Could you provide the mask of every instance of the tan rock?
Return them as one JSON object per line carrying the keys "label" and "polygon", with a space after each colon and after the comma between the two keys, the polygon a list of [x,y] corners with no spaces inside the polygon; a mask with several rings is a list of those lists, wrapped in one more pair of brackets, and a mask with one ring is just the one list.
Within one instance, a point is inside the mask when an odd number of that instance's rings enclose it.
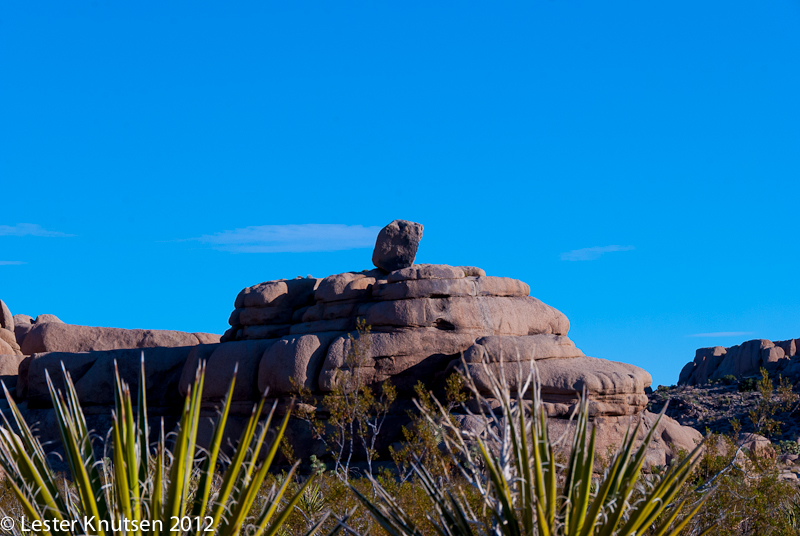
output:
{"label": "tan rock", "polygon": [[370,298],[372,287],[383,275],[379,270],[370,270],[372,271],[342,273],[329,276],[321,280],[315,292],[315,300],[323,302],[332,302],[350,300],[366,300]]}
{"label": "tan rock", "polygon": [[276,339],[270,340],[249,340],[223,343],[202,348],[198,348],[197,355],[187,360],[181,375],[179,388],[181,393],[186,393],[194,380],[197,364],[203,359],[207,360],[207,371],[202,400],[221,401],[228,389],[235,369],[239,365],[233,395],[233,401],[252,401],[260,399],[261,391],[257,385],[259,363],[265,351],[276,343]]}
{"label": "tan rock", "polygon": [[[16,355],[19,350],[16,350],[4,340],[0,339],[0,354],[5,354]],[[0,328],[5,332],[4,328]]]}
{"label": "tan rock", "polygon": [[568,337],[549,334],[539,334],[528,336],[491,336],[478,338],[475,344],[464,353],[464,358],[467,363],[495,362],[528,361],[551,358],[563,358],[580,357],[584,355]]}
{"label": "tan rock", "polygon": [[0,299],[0,328],[5,328],[13,333],[14,329],[14,319],[10,311],[5,303]]}
{"label": "tan rock", "polygon": [[[643,390],[652,383],[651,377],[646,371],[632,365],[584,356],[571,358],[556,358],[531,361],[496,363],[468,363],[467,368],[479,390],[487,395],[492,392],[491,375],[504,379],[510,389],[517,390],[533,368],[540,381],[542,398],[548,404],[548,413],[553,416],[569,416],[576,406],[585,387],[591,399],[590,409],[591,415],[603,415],[620,416],[637,414],[647,406],[648,399]],[[459,362],[452,362],[453,366],[459,366]]]}
{"label": "tan rock", "polygon": [[766,458],[774,460],[776,457],[776,452],[769,439],[760,435],[752,433],[740,433],[737,439],[736,444],[748,450],[751,455],[760,458]]}
{"label": "tan rock", "polygon": [[[432,379],[434,374],[441,373],[452,358],[464,351],[474,343],[475,335],[469,332],[443,331],[435,329],[414,329],[400,331],[371,333],[369,348],[355,373],[361,375],[365,383],[375,383],[391,378],[393,382],[399,381],[398,376],[407,372],[413,375],[412,384],[421,378]],[[352,350],[352,343],[346,335],[336,339],[330,344],[319,379],[320,390],[328,393],[340,382],[342,371],[346,369],[345,360]]]}
{"label": "tan rock", "polygon": [[318,378],[331,341],[342,335],[341,333],[317,333],[305,335],[290,335],[282,338],[265,351],[258,368],[258,389],[262,392],[268,388],[270,396],[284,395],[290,393],[297,392],[296,386],[298,385],[315,392],[319,390],[318,383]]}
{"label": "tan rock", "polygon": [[[456,267],[448,265],[422,264],[418,264],[391,272],[385,277],[388,283],[410,280],[447,279],[461,279],[465,277],[465,269],[470,267]],[[477,269],[472,268],[473,272],[477,276]]]}
{"label": "tan rock", "polygon": [[51,323],[63,323],[63,321],[59,319],[56,315],[50,314],[41,314],[43,315],[38,315],[34,323],[38,324]]}
{"label": "tan rock", "polygon": [[21,314],[13,315],[14,323],[15,327],[21,324],[32,324],[34,320],[32,316]]}
{"label": "tan rock", "polygon": [[532,297],[460,297],[456,298],[435,299],[429,298],[380,302],[369,308],[365,316],[367,324],[373,326],[422,327],[436,327],[442,330],[472,330],[485,335],[528,335],[547,333],[566,335],[569,329],[569,321],[562,313]]}
{"label": "tan rock", "polygon": [[380,300],[397,300],[430,297],[440,298],[445,297],[490,296],[528,296],[530,291],[529,286],[520,281],[509,278],[493,277],[472,277],[459,279],[430,279],[406,280],[374,286],[372,292],[373,297]]}
{"label": "tan rock", "polygon": [[20,348],[16,340],[15,333],[4,328],[0,328],[0,340],[7,344],[13,351],[12,353],[21,355]]}
{"label": "tan rock", "polygon": [[310,304],[313,300],[314,291],[321,280],[309,277],[285,280],[268,281],[255,286],[246,288],[241,291],[235,302],[235,308],[254,307],[292,308]]}
{"label": "tan rock", "polygon": [[[663,467],[677,459],[681,451],[689,453],[702,441],[702,434],[692,428],[681,425],[669,417],[663,415],[645,456],[645,468],[656,466]],[[637,435],[637,439],[642,440],[655,422],[658,415],[645,411],[639,416],[607,417],[598,417],[589,423],[596,431],[595,452],[597,456],[606,457],[610,451],[614,453],[623,442],[626,432],[634,429],[638,420],[642,418],[642,427]],[[565,440],[562,445],[571,445],[576,421],[563,419],[548,419],[548,430],[551,438],[560,438],[563,434]]]}
{"label": "tan rock", "polygon": [[199,343],[198,338],[192,334],[183,332],[162,330],[125,329],[81,326],[50,322],[41,325],[37,322],[34,327],[25,337],[22,347],[22,352],[27,355],[45,352],[72,352],[101,351],[130,348],[194,346]]}

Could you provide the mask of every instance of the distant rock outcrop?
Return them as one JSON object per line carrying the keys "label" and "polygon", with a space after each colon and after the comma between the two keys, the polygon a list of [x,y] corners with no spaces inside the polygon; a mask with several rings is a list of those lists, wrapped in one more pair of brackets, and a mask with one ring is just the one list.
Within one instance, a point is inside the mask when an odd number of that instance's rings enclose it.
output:
{"label": "distant rock outcrop", "polygon": [[755,339],[728,348],[720,346],[698,349],[693,361],[684,366],[679,377],[678,384],[699,385],[731,375],[738,378],[746,376],[757,375],[762,367],[770,372],[781,373],[784,377],[800,378],[800,356],[797,351],[800,344],[800,339],[792,339],[775,342],[763,339]]}

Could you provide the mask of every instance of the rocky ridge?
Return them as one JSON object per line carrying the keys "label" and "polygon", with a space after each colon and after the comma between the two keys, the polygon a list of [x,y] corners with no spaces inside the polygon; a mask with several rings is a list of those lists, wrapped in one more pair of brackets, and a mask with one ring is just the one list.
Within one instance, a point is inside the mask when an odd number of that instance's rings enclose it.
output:
{"label": "rocky ridge", "polygon": [[[381,449],[401,437],[400,428],[407,421],[415,384],[420,381],[435,392],[456,369],[467,368],[482,391],[490,392],[484,364],[496,374],[503,374],[512,388],[519,372],[538,371],[543,398],[554,427],[569,428],[568,418],[584,388],[590,394],[590,412],[598,431],[598,447],[615,444],[630,422],[641,417],[651,424],[653,416],[645,411],[650,375],[636,366],[585,356],[568,337],[570,323],[563,313],[531,296],[529,286],[518,280],[487,275],[481,268],[438,264],[413,264],[423,229],[420,224],[396,220],[379,233],[373,255],[374,269],[337,274],[322,278],[310,277],[269,281],[243,289],[234,301],[228,329],[219,342],[198,334],[144,330],[118,330],[32,321],[19,345],[21,353],[32,352],[18,366],[19,378],[16,393],[45,430],[54,430],[45,375],[60,378],[61,362],[73,378],[80,399],[97,418],[104,418],[113,403],[113,363],[118,362],[121,376],[136,389],[140,355],[144,353],[148,399],[161,415],[175,415],[201,361],[208,364],[202,401],[212,415],[238,366],[230,435],[234,437],[264,390],[283,407],[297,393],[298,384],[317,398],[334,392],[351,372],[369,386],[391,379],[399,394]],[[663,420],[649,460],[664,464],[677,448],[688,450],[699,440],[701,434],[668,418]],[[321,454],[305,422],[293,419],[288,436],[299,446],[297,455]],[[372,328],[366,352],[352,371],[348,361],[359,320]]]}

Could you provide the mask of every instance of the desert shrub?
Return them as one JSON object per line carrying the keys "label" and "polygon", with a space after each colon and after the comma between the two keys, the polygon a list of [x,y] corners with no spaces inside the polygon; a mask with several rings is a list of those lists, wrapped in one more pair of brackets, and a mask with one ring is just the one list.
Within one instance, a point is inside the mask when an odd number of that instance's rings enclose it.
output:
{"label": "desert shrub", "polygon": [[[366,384],[358,371],[369,357],[371,327],[362,319],[357,320],[357,331],[355,337],[350,333],[351,350],[345,358],[344,367],[338,373],[336,384],[332,391],[318,400],[311,392],[293,379],[293,384],[305,404],[294,414],[310,423],[314,437],[324,443],[334,462],[334,474],[346,482],[350,479],[352,458],[358,450],[365,456],[368,474],[374,475],[373,463],[377,457],[376,444],[386,418],[397,395],[395,387],[387,380],[377,388]],[[318,419],[317,406],[321,406],[328,414],[327,420]]]}
{"label": "desert shrub", "polygon": [[676,500],[685,500],[701,493],[707,494],[708,499],[687,525],[687,534],[696,534],[709,529],[713,535],[725,536],[800,535],[797,515],[800,496],[796,485],[779,479],[779,466],[769,458],[756,458],[738,448],[731,435],[708,434],[706,438],[707,447],[691,479],[684,487]]}
{"label": "desert shrub", "polygon": [[731,374],[729,374],[715,380],[710,380],[709,383],[713,384],[717,384],[727,386],[733,385],[737,383],[737,377]]}
{"label": "desert shrub", "polygon": [[781,454],[789,454],[800,455],[800,445],[796,441],[786,440],[782,440],[772,444],[777,450]]}
{"label": "desert shrub", "polygon": [[[485,372],[493,384],[492,396],[498,409],[481,413],[487,425],[483,433],[466,434],[456,428],[442,435],[448,453],[469,488],[454,486],[451,480],[434,477],[424,463],[414,462],[413,469],[429,500],[427,523],[433,525],[433,531],[428,530],[396,500],[393,491],[376,482],[377,502],[354,487],[354,492],[384,530],[393,536],[435,533],[446,535],[587,535],[591,534],[626,535],[642,534],[649,530],[661,536],[678,534],[702,505],[704,498],[696,497],[678,502],[674,500],[700,460],[700,445],[681,462],[659,475],[644,481],[641,476],[646,450],[658,423],[653,425],[640,448],[635,448],[638,426],[625,439],[602,477],[593,480],[595,436],[588,426],[588,402],[585,392],[581,402],[572,443],[563,464],[558,463],[555,442],[548,437],[547,418],[538,390],[529,377],[514,393],[509,389],[502,371],[497,377],[485,366]],[[431,412],[424,403],[417,406],[429,420],[447,427],[450,421],[445,407],[434,400],[437,412]],[[467,375],[465,380],[478,407],[493,408]],[[473,507],[466,496],[466,488],[478,493],[479,508]],[[691,503],[689,513],[683,508]],[[532,401],[524,399],[530,393]]]}
{"label": "desert shrub", "polygon": [[793,391],[791,383],[785,378],[779,377],[779,384],[776,390],[766,369],[761,368],[761,378],[757,383],[757,388],[761,396],[757,402],[755,407],[749,411],[749,417],[753,424],[756,433],[767,436],[771,436],[780,433],[780,422],[775,418],[776,414],[788,410],[797,402],[798,396]]}
{"label": "desert shrub", "polygon": [[[314,479],[297,486],[295,494],[286,494],[297,465],[288,472],[282,484],[265,493],[262,488],[288,423],[289,413],[285,416],[271,444],[264,442],[275,411],[275,404],[265,423],[258,425],[266,398],[257,404],[226,469],[217,473],[221,445],[235,381],[235,374],[215,425],[210,450],[202,453],[196,446],[205,369],[204,363],[199,367],[195,381],[186,398],[177,432],[170,448],[163,428],[153,451],[150,444],[145,387],[144,360],[142,356],[137,411],[133,405],[129,386],[116,373],[115,386],[115,409],[112,415],[110,455],[100,459],[95,456],[93,440],[69,374],[65,370],[65,391],[57,391],[47,375],[47,380],[72,480],[59,479],[49,464],[42,445],[32,432],[6,389],[5,393],[15,420],[14,426],[4,417],[0,430],[0,465],[19,505],[18,514],[24,515],[33,531],[49,535],[49,530],[36,530],[34,523],[55,520],[66,522],[74,534],[114,534],[170,531],[176,519],[193,521],[187,531],[181,524],[181,531],[235,536],[245,531],[252,535],[275,535],[293,511]],[[129,520],[132,524],[120,527],[120,519]],[[17,522],[12,533],[21,534],[21,528]],[[266,456],[263,462],[258,461],[263,449]]]}
{"label": "desert shrub", "polygon": [[746,377],[748,378],[743,378],[738,381],[738,392],[750,392],[755,391],[758,387],[758,379],[754,377]]}

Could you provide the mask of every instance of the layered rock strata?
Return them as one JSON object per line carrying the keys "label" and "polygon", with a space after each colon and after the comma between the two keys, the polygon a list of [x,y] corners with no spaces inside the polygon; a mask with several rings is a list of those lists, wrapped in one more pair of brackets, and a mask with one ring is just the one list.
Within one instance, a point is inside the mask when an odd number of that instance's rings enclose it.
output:
{"label": "layered rock strata", "polygon": [[[590,411],[597,425],[622,429],[646,407],[650,375],[639,367],[585,356],[568,337],[569,321],[563,313],[531,296],[529,286],[519,280],[490,276],[477,267],[413,263],[423,228],[417,224],[392,222],[378,240],[373,258],[378,268],[317,278],[309,277],[268,281],[243,289],[235,299],[227,330],[220,343],[194,334],[130,330],[118,335],[106,328],[82,328],[55,323],[37,325],[26,332],[22,347],[35,353],[21,363],[18,391],[35,408],[47,407],[46,373],[59,377],[61,362],[74,378],[80,399],[93,407],[113,406],[113,361],[118,360],[123,378],[135,385],[141,350],[114,349],[105,341],[125,339],[128,348],[159,346],[145,351],[148,398],[165,411],[181,408],[178,400],[188,392],[200,363],[207,363],[203,402],[209,411],[221,402],[236,369],[237,375],[231,422],[248,417],[253,405],[265,391],[284,406],[301,388],[317,399],[353,384],[349,380],[355,377],[359,384],[374,385],[389,379],[400,395],[390,416],[381,449],[402,438],[401,427],[407,422],[415,385],[420,381],[434,391],[443,389],[447,377],[458,369],[467,369],[481,392],[491,392],[489,374],[500,375],[514,389],[518,376],[534,369],[540,380],[543,399],[550,416],[567,417],[585,389],[591,400]],[[293,421],[289,435],[303,440],[295,448],[298,456],[316,453],[305,422]],[[368,336],[357,330],[359,322],[371,328]]]}

